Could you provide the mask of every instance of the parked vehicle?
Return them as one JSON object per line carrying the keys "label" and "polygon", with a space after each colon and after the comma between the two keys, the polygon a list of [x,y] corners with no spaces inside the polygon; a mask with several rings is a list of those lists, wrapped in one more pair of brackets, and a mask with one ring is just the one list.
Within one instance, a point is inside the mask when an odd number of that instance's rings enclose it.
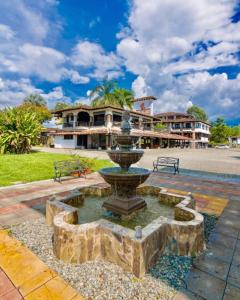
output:
{"label": "parked vehicle", "polygon": [[229,145],[228,145],[222,144],[224,145],[219,145],[214,148],[221,149],[229,149],[230,148]]}

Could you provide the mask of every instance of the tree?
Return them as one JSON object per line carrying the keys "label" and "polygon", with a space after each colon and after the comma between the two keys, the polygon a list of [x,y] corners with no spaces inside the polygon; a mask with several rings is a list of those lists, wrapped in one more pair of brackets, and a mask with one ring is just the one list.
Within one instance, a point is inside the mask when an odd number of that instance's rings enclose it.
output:
{"label": "tree", "polygon": [[94,107],[104,105],[113,105],[115,102],[113,95],[113,91],[115,90],[117,86],[116,82],[112,80],[104,79],[105,80],[101,84],[97,86],[92,90],[90,94],[90,98],[92,99],[91,105]]}
{"label": "tree", "polygon": [[205,122],[208,120],[208,117],[205,111],[199,107],[195,105],[193,105],[187,109],[187,113],[191,115],[197,120]]}
{"label": "tree", "polygon": [[131,109],[132,109],[133,105],[134,96],[133,91],[122,88],[117,88],[113,91],[113,95],[114,101],[113,103],[117,106],[119,106],[122,108],[127,107]]}
{"label": "tree", "polygon": [[224,119],[222,118],[217,118],[217,120],[216,121],[212,123],[211,132],[210,141],[216,144],[226,143],[228,140],[229,132],[229,128],[225,123]]}
{"label": "tree", "polygon": [[29,96],[25,97],[25,100],[24,98],[23,103],[24,103],[27,104],[25,103],[32,104],[38,106],[46,106],[47,104],[46,100],[40,95],[38,94],[30,94]]}
{"label": "tree", "polygon": [[66,108],[70,108],[71,106],[71,105],[65,102],[57,102],[55,105],[55,106],[54,110],[61,110]]}
{"label": "tree", "polygon": [[35,104],[29,103],[31,102],[26,102],[19,106],[19,108],[24,112],[28,112],[36,114],[36,116],[40,123],[51,120],[52,116],[50,111],[49,110],[46,106],[39,106]]}
{"label": "tree", "polygon": [[230,127],[229,134],[229,136],[240,136],[240,125],[238,126]]}
{"label": "tree", "polygon": [[32,145],[36,143],[41,132],[41,125],[36,114],[29,111],[24,111],[18,107],[8,108],[0,111],[0,150],[1,154],[8,153],[17,153],[15,154],[29,153],[31,149]]}
{"label": "tree", "polygon": [[154,129],[156,131],[162,131],[168,128],[167,127],[164,123],[163,125],[160,121],[160,123],[155,124]]}

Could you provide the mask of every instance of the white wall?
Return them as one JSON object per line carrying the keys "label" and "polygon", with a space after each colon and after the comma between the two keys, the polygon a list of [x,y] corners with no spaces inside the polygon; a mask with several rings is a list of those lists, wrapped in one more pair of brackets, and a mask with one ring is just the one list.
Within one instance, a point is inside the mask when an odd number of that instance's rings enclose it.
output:
{"label": "white wall", "polygon": [[76,146],[76,141],[77,143],[76,138],[78,137],[74,136],[73,135],[73,140],[64,140],[64,136],[55,136],[54,138],[54,142],[55,148],[75,148]]}

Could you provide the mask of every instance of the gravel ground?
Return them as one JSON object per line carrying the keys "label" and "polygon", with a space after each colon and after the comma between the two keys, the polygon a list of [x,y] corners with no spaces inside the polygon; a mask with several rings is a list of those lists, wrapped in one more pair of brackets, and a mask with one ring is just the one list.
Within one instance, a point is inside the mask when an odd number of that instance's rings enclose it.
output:
{"label": "gravel ground", "polygon": [[[76,289],[88,299],[105,300],[116,300],[120,299],[129,300],[154,300],[158,299],[165,300],[172,299],[178,288],[184,287],[184,279],[192,265],[192,258],[183,256],[163,255],[145,277],[141,279],[137,278],[130,273],[124,271],[116,265],[102,260],[88,262],[81,264],[67,264],[57,260],[53,254],[52,247],[52,228],[45,224],[45,218],[43,217],[31,222],[27,222],[14,226],[10,228],[11,232],[17,239],[21,241],[37,255],[44,262],[58,273]],[[217,217],[204,214],[204,230],[206,242],[217,221]]]}
{"label": "gravel ground", "polygon": [[125,272],[118,266],[102,260],[88,262],[81,264],[66,264],[56,259],[53,254],[52,249],[52,243],[51,239],[52,235],[52,228],[48,226],[44,223],[44,218],[40,218],[33,222],[27,222],[10,228],[12,235],[25,244],[29,248],[43,261],[54,270],[84,296],[88,299],[105,300],[150,300],[154,299],[165,300],[172,299],[176,291],[171,287],[159,279],[155,278],[149,274],[140,280],[131,274],[132,273]]}

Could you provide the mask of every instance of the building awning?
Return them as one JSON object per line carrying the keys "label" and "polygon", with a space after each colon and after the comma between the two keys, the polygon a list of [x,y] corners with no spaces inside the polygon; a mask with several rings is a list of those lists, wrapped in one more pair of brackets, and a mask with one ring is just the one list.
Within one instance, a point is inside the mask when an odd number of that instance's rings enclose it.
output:
{"label": "building awning", "polygon": [[[49,133],[52,135],[60,136],[65,135],[85,135],[104,134],[112,134],[117,135],[121,134],[121,129],[119,128],[114,128],[110,129],[104,128],[93,128],[95,129],[74,130],[57,130],[54,132]],[[187,137],[176,134],[174,134],[163,132],[158,132],[146,130],[142,130],[132,129],[131,134],[131,136],[147,137],[154,138],[166,139],[175,140],[182,140],[189,141],[192,139]]]}

